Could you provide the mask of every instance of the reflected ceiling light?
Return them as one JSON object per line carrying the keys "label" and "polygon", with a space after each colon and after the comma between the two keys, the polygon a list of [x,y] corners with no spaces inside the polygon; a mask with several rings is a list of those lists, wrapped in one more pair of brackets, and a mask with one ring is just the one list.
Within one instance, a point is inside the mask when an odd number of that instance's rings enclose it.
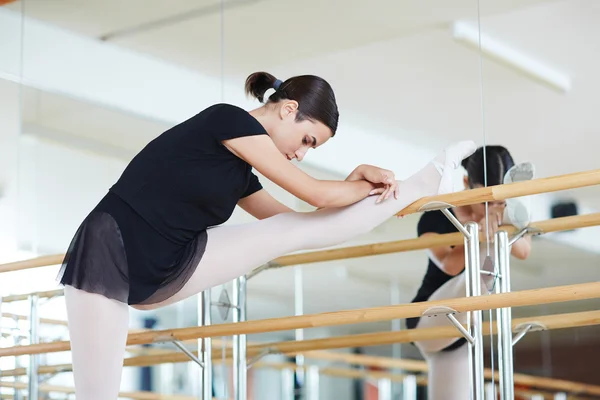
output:
{"label": "reflected ceiling light", "polygon": [[[569,76],[527,55],[512,48],[506,44],[492,38],[482,33],[481,36],[481,53],[487,57],[500,62],[523,74],[560,92],[567,93],[571,88],[571,80]],[[452,28],[454,39],[463,43],[479,51],[480,41],[478,27],[466,22],[459,21],[454,23]]]}

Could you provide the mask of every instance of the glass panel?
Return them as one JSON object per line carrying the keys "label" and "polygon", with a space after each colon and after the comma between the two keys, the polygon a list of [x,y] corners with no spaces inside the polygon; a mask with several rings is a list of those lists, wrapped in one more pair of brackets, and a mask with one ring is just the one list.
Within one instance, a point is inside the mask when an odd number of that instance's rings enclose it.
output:
{"label": "glass panel", "polygon": [[[595,153],[599,136],[592,134],[596,124],[594,113],[595,99],[600,83],[596,73],[598,61],[594,51],[600,42],[598,31],[600,11],[595,1],[512,1],[499,3],[491,0],[479,0],[481,15],[479,22],[481,34],[483,108],[485,140],[490,156],[487,166],[488,180],[499,179],[499,161],[494,161],[495,146],[504,146],[512,157],[499,158],[505,165],[515,163],[519,173],[509,174],[508,179],[521,180],[544,178],[598,169]],[[598,277],[596,265],[600,249],[597,244],[598,226],[533,236],[530,251],[524,238],[512,245],[511,270],[511,291],[560,286],[596,281]],[[591,337],[599,331],[595,326],[528,333],[514,348],[514,371],[519,373],[598,385],[600,381],[585,373],[593,361],[581,359],[599,346]],[[503,224],[521,227],[560,217],[564,223],[574,216],[597,213],[599,189],[597,185],[591,187],[547,193],[507,200]],[[548,315],[584,312],[597,309],[598,300],[569,302],[512,309],[513,319],[522,318],[536,319]],[[487,238],[493,240],[493,231]],[[570,320],[566,314],[562,319]],[[521,382],[517,387],[525,388]]]}

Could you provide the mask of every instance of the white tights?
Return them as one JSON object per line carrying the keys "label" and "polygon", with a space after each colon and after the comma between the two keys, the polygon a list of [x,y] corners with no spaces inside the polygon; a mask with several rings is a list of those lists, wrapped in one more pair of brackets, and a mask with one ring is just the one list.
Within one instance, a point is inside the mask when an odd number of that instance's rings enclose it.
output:
{"label": "white tights", "polygon": [[[217,227],[208,230],[208,240],[205,252],[195,272],[179,293],[163,302],[138,308],[149,309],[156,308],[171,304],[238,277],[267,262],[291,252],[333,246],[368,232],[420,198],[452,191],[450,173],[460,165],[460,161],[475,151],[474,142],[461,142],[445,150],[435,161],[450,166],[443,171],[443,177],[431,161],[414,175],[399,184],[401,193],[396,200],[393,196],[379,204],[375,204],[377,196],[369,197],[350,206],[304,213],[294,212],[281,214],[262,220],[242,225]],[[119,388],[128,326],[128,306],[103,297],[67,287],[65,293],[69,323],[75,380],[76,396],[78,400],[107,400],[116,399]],[[444,163],[446,155],[452,163]]]}
{"label": "white tights", "polygon": [[[459,338],[445,338],[443,339],[434,339],[415,343],[428,363],[428,400],[464,400],[470,398],[468,343],[449,351],[440,351],[456,342]],[[466,291],[465,272],[449,280],[430,296],[429,301],[465,297]],[[453,325],[444,314],[430,317],[421,317],[416,328],[432,328]],[[488,294],[486,288],[492,287],[494,277],[486,276],[481,279],[482,295]],[[467,313],[458,313],[454,315],[460,323],[467,324]],[[480,257],[482,264],[487,252],[483,246],[480,253]]]}

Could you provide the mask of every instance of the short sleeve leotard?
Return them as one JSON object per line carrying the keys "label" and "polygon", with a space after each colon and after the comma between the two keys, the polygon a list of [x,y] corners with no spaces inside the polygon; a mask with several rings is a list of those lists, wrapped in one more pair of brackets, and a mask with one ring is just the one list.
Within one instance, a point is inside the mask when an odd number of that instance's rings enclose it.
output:
{"label": "short sleeve leotard", "polygon": [[229,219],[240,199],[254,193],[262,188],[250,165],[223,146],[223,141],[244,136],[268,135],[263,126],[245,110],[229,104],[216,104],[166,131],[150,142],[131,160],[118,180],[82,223],[72,241],[59,274],[62,283],[132,304],[141,304],[162,301],[176,292],[192,274],[206,246],[206,230],[223,223]]}

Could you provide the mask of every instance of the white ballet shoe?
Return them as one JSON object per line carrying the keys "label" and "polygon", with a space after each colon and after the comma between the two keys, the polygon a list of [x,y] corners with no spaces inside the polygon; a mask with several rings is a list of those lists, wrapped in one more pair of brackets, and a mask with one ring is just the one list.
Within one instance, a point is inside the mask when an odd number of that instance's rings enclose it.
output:
{"label": "white ballet shoe", "polygon": [[[532,216],[531,217],[530,196],[523,196],[525,197],[511,198],[506,200],[506,207],[503,216],[503,223],[507,224],[511,224],[520,229],[524,229],[530,224]],[[503,182],[505,184],[526,181],[533,179],[535,175],[535,166],[530,162],[524,162],[514,166],[506,172]]]}
{"label": "white ballet shoe", "polygon": [[435,159],[432,162],[435,167],[440,174],[441,178],[437,193],[440,195],[454,192],[453,177],[453,171],[458,168],[463,160],[471,155],[477,150],[477,146],[475,142],[470,140],[459,142],[446,148],[444,152],[444,161],[443,163]]}

